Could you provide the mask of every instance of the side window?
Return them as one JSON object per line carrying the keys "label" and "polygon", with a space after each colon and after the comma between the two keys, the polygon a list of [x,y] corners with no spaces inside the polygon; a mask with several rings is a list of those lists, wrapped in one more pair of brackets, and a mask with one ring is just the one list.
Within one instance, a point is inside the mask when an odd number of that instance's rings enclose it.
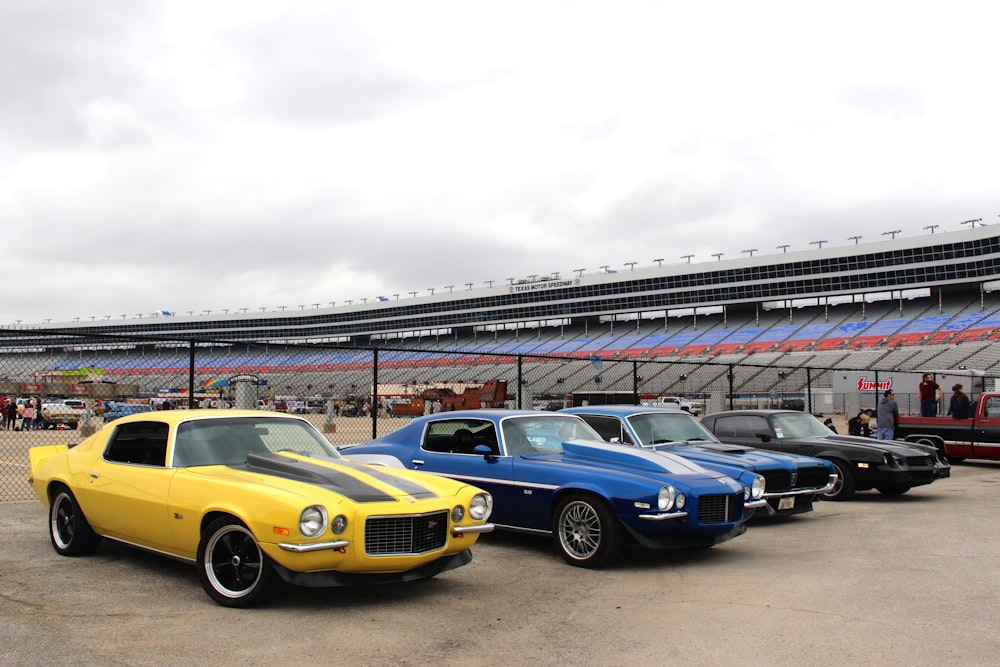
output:
{"label": "side window", "polygon": [[714,421],[713,432],[720,440],[727,437],[742,438],[752,438],[758,433],[768,433],[772,432],[765,417],[753,415],[720,416]]}
{"label": "side window", "polygon": [[989,397],[984,404],[984,416],[996,415],[998,410],[1000,410],[1000,397]]}
{"label": "side window", "polygon": [[421,447],[425,451],[441,453],[466,454],[475,454],[474,448],[479,445],[488,445],[495,454],[499,453],[498,442],[495,429],[491,421],[459,418],[432,422],[427,427]]}
{"label": "side window", "polygon": [[614,439],[623,444],[633,444],[627,433],[623,432],[620,421],[617,417],[593,415],[580,415],[582,419],[588,423],[604,440],[610,442]]}
{"label": "side window", "polygon": [[104,452],[104,459],[112,462],[165,467],[168,430],[167,424],[156,422],[136,422],[119,426],[111,437]]}

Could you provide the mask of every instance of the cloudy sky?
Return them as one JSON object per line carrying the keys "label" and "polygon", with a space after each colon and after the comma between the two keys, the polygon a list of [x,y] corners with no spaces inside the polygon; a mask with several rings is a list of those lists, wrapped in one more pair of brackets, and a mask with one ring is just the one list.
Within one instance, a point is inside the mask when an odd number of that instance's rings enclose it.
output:
{"label": "cloudy sky", "polygon": [[1000,88],[997,84],[999,4],[987,2],[851,2],[531,1],[1,0],[0,15],[0,260],[6,284],[0,297],[0,325],[130,317],[157,311],[289,310],[427,290],[560,271],[694,257],[694,263],[746,257],[743,251],[809,250],[814,239],[838,245],[881,240],[888,229],[909,236],[960,229],[967,219],[1000,224]]}

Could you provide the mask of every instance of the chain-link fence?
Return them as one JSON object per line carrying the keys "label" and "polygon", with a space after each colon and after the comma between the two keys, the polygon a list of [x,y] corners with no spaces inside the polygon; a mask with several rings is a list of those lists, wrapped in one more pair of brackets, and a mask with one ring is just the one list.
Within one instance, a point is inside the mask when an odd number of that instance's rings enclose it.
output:
{"label": "chain-link fence", "polygon": [[[144,341],[79,339],[72,346],[8,348],[0,353],[0,394],[6,416],[0,438],[0,500],[30,499],[27,448],[35,445],[79,442],[115,415],[136,410],[200,407],[223,408],[260,408],[306,414],[335,445],[365,441],[394,430],[410,417],[440,410],[492,407],[553,410],[572,405],[653,401],[665,396],[678,397],[697,414],[742,407],[790,408],[839,415],[876,404],[874,391],[869,399],[854,392],[834,393],[833,374],[852,370],[803,366],[664,359],[630,358],[628,354],[571,356],[497,354],[452,350],[177,341]],[[35,419],[26,420],[22,409],[30,402],[41,403]],[[904,412],[910,398],[896,391]],[[876,372],[873,387],[880,386]]]}

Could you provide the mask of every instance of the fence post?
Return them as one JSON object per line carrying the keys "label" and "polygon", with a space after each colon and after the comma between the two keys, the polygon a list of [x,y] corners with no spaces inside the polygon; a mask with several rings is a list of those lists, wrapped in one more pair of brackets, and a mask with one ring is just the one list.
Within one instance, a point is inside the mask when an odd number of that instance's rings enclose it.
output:
{"label": "fence post", "polygon": [[638,406],[640,404],[639,391],[638,362],[634,360],[632,362],[633,390],[633,403]]}
{"label": "fence post", "polygon": [[195,406],[195,343],[192,339],[189,343],[189,375],[188,388],[189,392],[188,399],[188,408],[192,410]]}
{"label": "fence post", "polygon": [[378,376],[379,363],[378,352],[378,347],[373,347],[373,366],[372,389],[372,395],[370,399],[372,423],[372,439],[377,439],[377,425],[379,408],[378,401],[378,387],[379,383]]}
{"label": "fence post", "polygon": [[517,409],[522,409],[522,395],[524,387],[523,372],[523,355],[518,353],[517,358]]}
{"label": "fence post", "polygon": [[811,367],[806,366],[806,370],[807,382],[806,405],[806,410],[809,414],[813,412],[812,407],[812,397],[811,374]]}
{"label": "fence post", "polygon": [[734,364],[729,362],[728,367],[728,383],[729,387],[728,391],[729,399],[729,408],[730,410],[734,409]]}

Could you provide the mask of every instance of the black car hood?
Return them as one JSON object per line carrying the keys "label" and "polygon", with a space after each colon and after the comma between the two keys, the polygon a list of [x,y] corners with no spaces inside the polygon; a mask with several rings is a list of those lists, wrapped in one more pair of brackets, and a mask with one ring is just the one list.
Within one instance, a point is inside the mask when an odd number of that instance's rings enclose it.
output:
{"label": "black car hood", "polygon": [[883,451],[903,456],[923,455],[935,452],[935,448],[927,445],[891,440],[880,440],[873,438],[859,436],[837,435],[819,437],[815,440],[859,446],[873,447]]}

